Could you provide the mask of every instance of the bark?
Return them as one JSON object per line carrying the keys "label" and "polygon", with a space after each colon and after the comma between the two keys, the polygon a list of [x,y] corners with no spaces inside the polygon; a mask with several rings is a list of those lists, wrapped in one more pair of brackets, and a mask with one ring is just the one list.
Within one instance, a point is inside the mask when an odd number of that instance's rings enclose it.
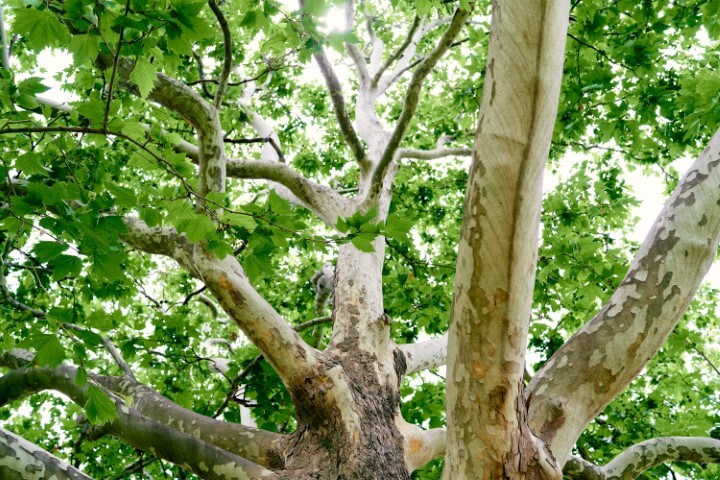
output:
{"label": "bark", "polygon": [[[207,480],[225,480],[229,478],[252,479],[281,479],[275,473],[259,465],[231,453],[196,437],[150,419],[124,403],[120,398],[107,391],[114,403],[117,417],[109,426],[110,432],[137,448],[181,466]],[[42,390],[52,389],[64,393],[79,405],[83,405],[88,401],[87,386],[80,386],[75,383],[77,372],[75,368],[62,365],[55,368],[20,368],[12,371],[0,378],[0,406],[12,401]]]}
{"label": "bark", "polygon": [[4,480],[92,480],[92,479],[64,461],[20,437],[0,427],[0,477]]}
{"label": "bark", "polygon": [[691,437],[663,437],[648,440],[632,446],[619,454],[610,462],[604,466],[599,467],[579,458],[571,458],[567,463],[564,469],[565,476],[571,480],[633,480],[641,476],[643,472],[657,465],[668,462],[720,463],[720,440],[711,438]]}
{"label": "bark", "polygon": [[634,379],[664,343],[681,317],[715,258],[720,240],[720,196],[717,187],[720,182],[720,132],[718,130],[708,146],[687,172],[666,204],[635,257],[624,280],[599,312],[551,357],[529,385],[531,426],[548,443],[562,464],[567,458],[577,438],[591,420]]}
{"label": "bark", "polygon": [[560,471],[546,448],[528,429],[523,391],[523,380],[538,239],[542,178],[557,110],[569,9],[568,1],[496,1],[493,5],[490,47],[483,96],[468,183],[459,249],[449,335],[447,381],[447,417],[448,443],[443,478],[455,480],[470,479],[523,479],[560,478]]}

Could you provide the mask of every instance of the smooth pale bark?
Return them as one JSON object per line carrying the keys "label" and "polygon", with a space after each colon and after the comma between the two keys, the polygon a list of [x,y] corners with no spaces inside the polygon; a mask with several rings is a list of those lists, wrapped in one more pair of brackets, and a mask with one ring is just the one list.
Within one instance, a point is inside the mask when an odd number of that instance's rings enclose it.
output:
{"label": "smooth pale bark", "polygon": [[91,478],[64,461],[22,438],[0,427],[0,477],[4,480],[93,480]]}
{"label": "smooth pale bark", "polygon": [[720,240],[720,131],[717,131],[708,146],[689,169],[667,202],[635,257],[625,278],[604,307],[548,360],[529,385],[530,420],[533,430],[547,442],[560,462],[564,463],[577,439],[588,423],[633,380],[663,344],[681,317],[715,258]]}
{"label": "smooth pale bark", "polygon": [[126,217],[125,224],[128,230],[122,240],[137,249],[150,253],[168,256],[174,259],[191,274],[205,283],[226,312],[265,356],[288,386],[304,382],[316,358],[316,351],[306,344],[295,331],[252,286],[236,258],[228,256],[221,260],[204,250],[202,245],[190,243],[185,236],[168,227],[160,228],[149,228],[142,220]]}
{"label": "smooth pale bark", "polygon": [[399,350],[405,355],[407,364],[407,374],[413,373],[418,371],[435,368],[446,364],[447,355],[448,333],[438,338],[412,344],[398,345]]}
{"label": "smooth pale bark", "polygon": [[141,414],[159,423],[195,437],[267,468],[277,467],[280,463],[280,445],[285,436],[244,425],[220,421],[183,408],[158,393],[149,387],[131,379],[112,377],[98,377],[98,382],[107,388],[119,394],[130,406]]}
{"label": "smooth pale bark", "polygon": [[720,463],[720,440],[711,438],[691,437],[662,437],[645,441],[632,446],[619,454],[610,462],[603,467],[596,466],[580,458],[571,458],[567,463],[564,470],[565,477],[571,480],[634,480],[647,470],[657,465],[669,462]]}
{"label": "smooth pale bark", "polygon": [[557,110],[569,9],[568,1],[513,1],[494,1],[490,44],[483,96],[468,183],[458,257],[449,336],[446,393],[448,441],[443,478],[449,480],[490,479],[560,478],[560,473],[552,458],[527,428],[523,386],[524,367],[537,252],[542,180]]}

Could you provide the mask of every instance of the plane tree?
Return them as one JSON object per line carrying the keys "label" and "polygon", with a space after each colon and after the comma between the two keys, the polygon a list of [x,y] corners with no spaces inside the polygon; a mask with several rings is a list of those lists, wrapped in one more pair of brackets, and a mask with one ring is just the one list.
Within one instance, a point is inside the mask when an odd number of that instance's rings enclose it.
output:
{"label": "plane tree", "polygon": [[[720,447],[717,435],[717,323],[713,289],[698,290],[716,255],[720,233],[720,137],[712,131],[718,123],[718,2],[470,1],[323,2],[125,0],[13,1],[3,6],[0,106],[2,294],[0,477],[14,478],[395,479],[547,479],[716,478]],[[630,172],[660,171],[671,193],[641,244],[630,241],[635,200],[626,181]],[[67,63],[57,76],[63,94],[48,89],[47,51]],[[548,167],[559,181],[543,195],[543,176]],[[671,163],[693,157],[692,166],[680,177]]]}

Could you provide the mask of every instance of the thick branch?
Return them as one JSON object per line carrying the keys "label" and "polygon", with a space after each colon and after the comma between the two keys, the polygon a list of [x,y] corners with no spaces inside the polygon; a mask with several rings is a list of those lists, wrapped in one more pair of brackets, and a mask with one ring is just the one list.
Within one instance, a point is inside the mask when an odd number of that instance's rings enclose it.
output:
{"label": "thick branch", "polygon": [[440,337],[418,343],[398,345],[398,347],[405,356],[407,365],[406,375],[418,371],[440,367],[446,364],[448,335],[446,334]]}
{"label": "thick branch", "polygon": [[530,421],[534,431],[551,444],[554,453],[562,461],[567,458],[572,446],[586,425],[631,382],[664,343],[684,312],[715,258],[720,240],[720,195],[716,186],[720,183],[720,129],[683,178],[663,209],[635,257],[625,278],[605,306],[546,363],[530,384]]}
{"label": "thick branch", "polygon": [[381,190],[383,181],[390,164],[395,158],[396,152],[406,132],[410,122],[416,110],[424,81],[437,63],[447,50],[462,28],[470,14],[470,10],[457,9],[449,26],[434,49],[418,67],[415,71],[408,87],[399,119],[379,162],[375,169],[371,182],[370,198],[377,197]]}
{"label": "thick branch", "polygon": [[238,261],[233,256],[228,256],[221,260],[206,251],[199,244],[191,244],[184,235],[180,235],[171,228],[150,228],[140,220],[126,217],[125,222],[129,232],[123,237],[123,241],[143,251],[172,257],[193,275],[205,283],[228,315],[232,318],[272,365],[288,386],[302,381],[315,356],[316,351],[308,346],[293,329],[251,285]]}
{"label": "thick branch", "polygon": [[[226,178],[223,133],[216,107],[207,102],[191,88],[181,82],[162,73],[157,73],[154,87],[149,94],[149,98],[178,114],[195,128],[198,134],[199,144],[198,154],[200,167],[200,184],[199,191],[202,196],[211,191],[224,191]],[[137,91],[129,77],[135,65],[128,59],[121,59],[118,67],[124,81],[131,91]],[[107,60],[100,58],[101,63]]]}
{"label": "thick branch", "polygon": [[632,446],[621,453],[600,469],[605,473],[607,480],[634,480],[647,470],[662,463],[674,461],[702,463],[720,463],[720,440],[711,438],[693,437],[665,437],[648,440]]}
{"label": "thick branch", "polygon": [[[0,474],[3,474],[3,478],[14,479],[32,478],[36,480],[91,480],[93,479],[67,463],[21,437],[14,434],[0,427]],[[29,472],[33,472],[32,477],[28,477]]]}
{"label": "thick branch", "polygon": [[405,461],[408,467],[411,472],[420,468],[432,460],[441,456],[445,453],[447,435],[445,428],[439,428],[427,430],[423,430],[417,426],[408,423],[401,419],[397,422],[399,428],[403,434],[405,446]]}
{"label": "thick branch", "polygon": [[274,181],[287,188],[292,192],[299,202],[314,213],[322,220],[333,226],[349,201],[330,188],[313,182],[299,174],[286,164],[269,161],[237,160],[232,160],[227,164],[229,177],[252,179],[264,179]]}
{"label": "thick branch", "polygon": [[558,478],[561,474],[551,455],[527,428],[523,393],[526,350],[536,265],[542,194],[542,180],[556,116],[561,82],[569,4],[564,0],[534,1],[498,0],[493,3],[491,35],[482,101],[468,181],[451,312],[447,366],[447,413],[448,445],[443,479],[462,480],[475,478],[475,472],[482,471],[482,478],[523,478],[522,471],[542,470],[547,478]]}
{"label": "thick branch", "polygon": [[[109,395],[115,404],[117,417],[110,425],[111,432],[138,449],[146,451],[190,470],[202,478],[209,480],[226,480],[228,475],[253,479],[280,478],[269,470],[200,439],[149,419],[123,403],[117,396]],[[79,405],[84,405],[88,399],[88,385],[80,386],[75,383],[77,369],[62,365],[53,369],[47,368],[22,368],[14,370],[0,378],[0,405],[42,390],[52,389],[64,393]],[[102,382],[102,377],[90,376],[95,381]]]}
{"label": "thick branch", "polygon": [[345,140],[357,161],[362,165],[367,162],[366,155],[364,147],[353,126],[346,107],[342,91],[342,87],[332,67],[324,54],[324,53],[314,55],[326,83],[334,108],[335,113],[342,133]]}
{"label": "thick branch", "polygon": [[99,381],[106,387],[130,399],[132,408],[155,421],[179,431],[196,437],[229,452],[268,468],[276,467],[279,461],[279,442],[283,439],[282,435],[238,424],[216,420],[183,408],[141,383],[126,378],[104,377]]}

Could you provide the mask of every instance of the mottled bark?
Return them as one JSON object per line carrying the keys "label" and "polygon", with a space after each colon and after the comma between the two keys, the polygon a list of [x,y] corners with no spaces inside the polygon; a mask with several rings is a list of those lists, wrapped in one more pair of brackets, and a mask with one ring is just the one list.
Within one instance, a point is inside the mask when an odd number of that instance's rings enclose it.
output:
{"label": "mottled bark", "polygon": [[20,437],[0,427],[0,478],[4,480],[92,480],[92,478],[84,474],[64,461]]}
{"label": "mottled bark", "polygon": [[565,462],[576,440],[587,424],[631,382],[665,342],[686,309],[715,258],[720,240],[720,130],[691,167],[667,202],[635,257],[625,278],[604,307],[548,360],[529,385],[531,426],[548,443],[561,463]]}
{"label": "mottled bark", "polygon": [[443,478],[448,480],[481,479],[523,479],[560,478],[560,472],[543,444],[535,438],[527,426],[523,389],[523,380],[538,238],[543,170],[546,162],[557,109],[568,17],[569,1],[495,1],[493,7],[490,47],[481,107],[468,183],[458,257],[449,336],[446,389],[448,441]]}

